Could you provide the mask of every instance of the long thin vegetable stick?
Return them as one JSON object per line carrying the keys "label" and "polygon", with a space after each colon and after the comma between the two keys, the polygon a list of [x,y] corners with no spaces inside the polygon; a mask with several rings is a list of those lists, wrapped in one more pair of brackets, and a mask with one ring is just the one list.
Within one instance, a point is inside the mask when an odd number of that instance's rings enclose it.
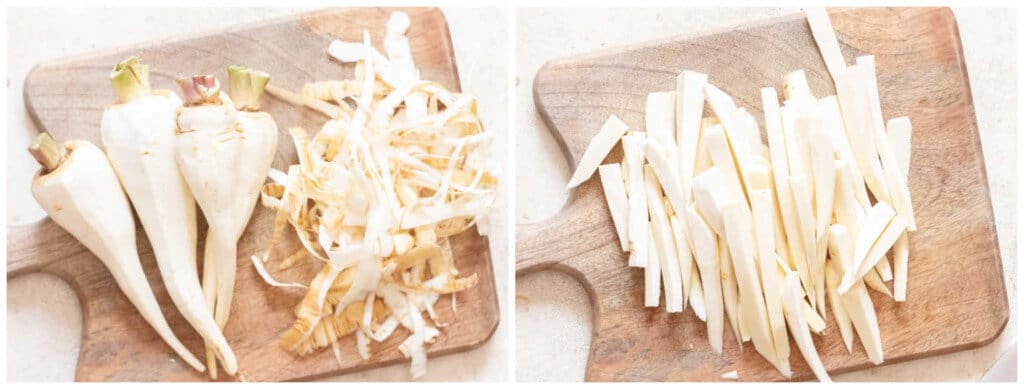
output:
{"label": "long thin vegetable stick", "polygon": [[599,131],[591,140],[580,159],[574,172],[567,185],[566,190],[571,189],[577,186],[591,177],[602,161],[628,130],[629,126],[616,116],[611,115],[605,122]]}
{"label": "long thin vegetable stick", "polygon": [[720,355],[722,351],[724,324],[724,305],[722,293],[722,284],[720,275],[718,245],[710,228],[693,205],[686,209],[685,218],[693,245],[695,256],[705,293],[707,317],[707,326],[708,340],[712,350]]}
{"label": "long thin vegetable stick", "polygon": [[624,182],[621,172],[622,169],[620,164],[613,164],[601,165],[598,169],[604,192],[619,240],[622,251],[626,252],[629,248],[628,229],[628,219],[629,205]]}
{"label": "long thin vegetable stick", "polygon": [[624,168],[626,176],[629,210],[628,215],[629,219],[627,236],[630,241],[630,247],[629,266],[640,267],[646,266],[649,253],[647,236],[649,228],[647,203],[645,192],[643,167],[642,146],[644,137],[643,133],[634,133],[623,136],[622,141],[624,153]]}
{"label": "long thin vegetable stick", "polygon": [[722,293],[725,311],[729,321],[736,340],[741,350],[743,347],[743,337],[741,333],[741,329],[739,317],[739,297],[737,287],[737,283],[734,275],[733,264],[726,239],[722,236],[718,240],[719,265],[721,274]]}
{"label": "long thin vegetable stick", "polygon": [[810,335],[810,330],[801,310],[803,299],[801,295],[801,290],[799,276],[791,272],[786,277],[783,296],[783,305],[789,327],[791,332],[802,355],[816,377],[822,382],[832,382],[823,366],[815,348],[813,341]]}
{"label": "long thin vegetable stick", "polygon": [[679,266],[679,262],[675,248],[674,236],[670,227],[668,217],[662,200],[660,184],[651,166],[647,165],[645,171],[645,186],[655,246],[660,263],[660,268],[665,292],[666,312],[682,312],[685,302]]}

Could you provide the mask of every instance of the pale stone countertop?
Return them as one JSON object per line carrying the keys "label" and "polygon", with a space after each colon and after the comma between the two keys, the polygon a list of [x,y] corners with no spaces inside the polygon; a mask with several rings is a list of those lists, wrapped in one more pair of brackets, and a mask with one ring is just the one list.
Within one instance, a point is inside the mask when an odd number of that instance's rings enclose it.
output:
{"label": "pale stone countertop", "polygon": [[[793,9],[706,8],[702,9],[546,9],[533,8],[517,10],[517,113],[516,152],[517,158],[516,223],[539,222],[555,214],[563,205],[567,197],[563,190],[571,172],[555,141],[541,121],[533,105],[532,86],[536,72],[546,60],[667,36],[698,33],[706,30],[797,11]],[[833,378],[845,381],[951,380],[970,381],[980,379],[1003,352],[1016,348],[1016,157],[1016,18],[1013,9],[966,8],[953,10],[958,22],[974,97],[1002,256],[1010,309],[1009,323],[1001,336],[990,345],[972,350],[840,375]],[[592,314],[588,298],[579,283],[569,276],[552,270],[521,277],[516,284],[516,347],[517,381],[567,381],[582,380],[589,350]]]}
{"label": "pale stone countertop", "polygon": [[[8,11],[8,72],[7,76],[8,116],[7,155],[8,225],[26,223],[37,220],[44,215],[29,193],[29,183],[38,166],[25,150],[37,131],[28,118],[23,107],[22,88],[25,76],[32,66],[41,61],[94,50],[172,38],[184,28],[203,31],[305,11],[298,8],[202,8],[146,9],[136,8],[38,9],[12,8]],[[73,381],[81,335],[81,312],[75,295],[67,284],[52,275],[32,274],[8,281],[7,360],[8,381]],[[507,93],[506,89],[508,44],[507,13],[501,8],[474,9],[455,8],[444,10],[449,23],[463,88],[479,97],[479,111],[487,129],[496,133],[495,156],[502,167],[507,164]],[[506,381],[509,376],[509,324],[507,244],[508,195],[502,194],[492,214],[491,248],[501,310],[501,321],[493,337],[480,348],[459,354],[429,359],[426,381]],[[407,361],[396,365],[325,379],[333,381],[401,381],[410,379]]]}

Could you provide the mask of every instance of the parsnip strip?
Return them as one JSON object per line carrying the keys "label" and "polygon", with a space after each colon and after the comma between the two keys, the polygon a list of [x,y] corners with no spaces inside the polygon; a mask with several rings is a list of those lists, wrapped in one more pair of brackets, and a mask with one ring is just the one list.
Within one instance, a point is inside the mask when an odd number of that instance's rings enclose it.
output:
{"label": "parsnip strip", "polygon": [[733,263],[731,258],[727,240],[722,234],[718,241],[718,249],[723,299],[726,315],[729,321],[736,340],[742,350],[743,337],[741,333],[739,302],[739,298],[736,279],[734,273]]}
{"label": "parsnip strip", "polygon": [[599,131],[591,140],[580,159],[574,172],[567,185],[566,190],[574,188],[590,178],[607,155],[623,136],[630,127],[620,119],[612,114],[605,122]]}
{"label": "parsnip strip", "polygon": [[[873,304],[862,281],[857,281],[846,294],[840,294],[840,299],[849,316],[852,323],[872,363],[878,364],[883,361],[879,327]],[[854,243],[849,239],[847,229],[840,225],[834,225],[829,227],[829,245],[830,253],[835,260],[840,272],[845,273],[852,269],[853,261],[851,255]]]}
{"label": "parsnip strip", "polygon": [[827,261],[825,271],[826,287],[829,303],[832,308],[833,314],[842,339],[848,353],[852,353],[853,331],[852,323],[848,314],[841,300],[838,288],[842,276],[835,259]]}
{"label": "parsnip strip", "polygon": [[[675,91],[669,92],[655,92],[647,95],[645,110],[645,125],[648,136],[648,140],[653,140],[658,142],[668,149],[669,154],[675,152],[675,103]],[[669,148],[669,143],[674,146]]]}
{"label": "parsnip strip", "polygon": [[680,184],[684,195],[684,200],[688,202],[691,197],[692,180],[695,173],[701,132],[701,117],[703,113],[704,99],[704,86],[707,82],[707,75],[689,71],[684,71],[677,77],[676,102],[676,142],[678,150]]}
{"label": "parsnip strip", "polygon": [[696,261],[704,288],[706,304],[708,341],[712,350],[719,354],[722,353],[724,322],[724,307],[718,247],[711,229],[693,206],[689,206],[685,212],[685,218],[693,245]]}
{"label": "parsnip strip", "polygon": [[629,205],[624,182],[621,172],[622,168],[619,163],[602,165],[598,169],[599,174],[602,184],[604,193],[622,251],[626,252],[629,248],[628,229],[628,217]]}
{"label": "parsnip strip", "polygon": [[782,310],[782,280],[778,276],[775,260],[774,214],[772,216],[774,205],[771,189],[757,189],[751,193],[751,201],[761,280],[768,316],[768,322],[771,332],[773,346],[775,350],[775,359],[777,368],[783,376],[790,377],[791,372],[788,360],[789,350],[784,314]]}
{"label": "parsnip strip", "polygon": [[644,273],[645,285],[645,296],[644,301],[645,307],[659,307],[660,301],[662,270],[655,239],[653,231],[655,226],[649,224],[646,235],[648,240],[649,251]]}
{"label": "parsnip strip", "polygon": [[740,296],[743,302],[741,308],[743,312],[742,316],[747,324],[756,350],[769,361],[777,365],[775,349],[771,339],[767,310],[755,259],[755,245],[750,213],[746,204],[730,203],[723,210],[723,219],[725,224],[726,236],[731,255]]}
{"label": "parsnip strip", "polygon": [[666,311],[671,313],[676,312],[682,312],[685,303],[677,253],[675,249],[674,236],[670,227],[668,217],[662,200],[660,184],[651,166],[647,165],[645,171],[645,186],[655,247],[660,262],[659,267],[663,281],[665,293]]}
{"label": "parsnip strip", "polygon": [[[687,235],[684,231],[685,225],[679,218],[685,210],[684,209],[669,217],[670,224],[674,238],[676,256],[680,273],[680,277],[683,282],[683,310],[687,301],[692,301],[691,294],[693,290],[693,274],[697,273],[696,264],[694,260],[692,245]],[[699,282],[699,276],[696,281]]]}
{"label": "parsnip strip", "polygon": [[805,12],[813,37],[825,64],[827,69],[835,81],[846,67],[846,63],[840,48],[836,34],[825,8],[808,8]]}
{"label": "parsnip strip", "polygon": [[[907,179],[888,139],[883,121],[878,90],[874,56],[857,57],[857,64],[864,67],[861,81],[868,95],[869,104],[868,108],[870,113],[875,147],[883,168],[884,175],[892,203],[899,215],[907,221],[909,231],[916,231],[916,226]],[[888,126],[910,126],[910,121],[906,116],[889,120]]]}
{"label": "parsnip strip", "polygon": [[628,216],[629,220],[627,237],[630,241],[630,247],[629,266],[638,267],[646,267],[649,252],[647,235],[649,228],[647,202],[645,193],[642,150],[641,148],[645,137],[639,133],[625,135],[622,139],[622,143],[624,151],[624,169],[626,176],[629,209]]}
{"label": "parsnip strip", "polygon": [[799,276],[791,272],[786,277],[783,296],[783,306],[789,328],[802,355],[816,377],[820,382],[832,382],[821,362],[814,345],[807,322],[802,313],[803,298],[802,297]]}

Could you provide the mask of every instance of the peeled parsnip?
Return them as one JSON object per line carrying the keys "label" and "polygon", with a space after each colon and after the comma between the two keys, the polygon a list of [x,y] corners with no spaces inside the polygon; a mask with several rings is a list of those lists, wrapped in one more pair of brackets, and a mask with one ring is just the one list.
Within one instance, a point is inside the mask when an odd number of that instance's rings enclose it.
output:
{"label": "peeled parsnip", "polygon": [[87,141],[70,141],[59,147],[46,133],[40,135],[29,150],[43,167],[32,181],[32,195],[52,219],[75,237],[103,262],[121,290],[158,334],[184,361],[201,373],[206,368],[174,335],[164,317],[142,269],[136,245],[134,220],[128,200],[107,158],[99,148]]}
{"label": "peeled parsnip", "polygon": [[[231,99],[220,91],[219,81],[210,75],[177,80],[186,99],[186,105],[179,109],[175,142],[177,164],[209,225],[204,250],[203,291],[209,308],[213,311],[217,325],[223,330],[228,320],[235,281],[237,261],[237,242],[249,221],[274,157],[279,129],[270,114],[259,112],[259,99],[269,79],[268,74],[232,65],[228,70],[231,89]],[[215,369],[211,363],[211,378],[216,376]]]}
{"label": "peeled parsnip", "polygon": [[237,363],[234,354],[205,304],[199,281],[195,255],[197,228],[194,199],[176,165],[174,142],[176,112],[181,103],[178,96],[168,91],[154,91],[150,89],[147,66],[140,63],[136,57],[130,57],[116,66],[110,77],[119,97],[118,103],[107,107],[103,114],[101,128],[102,138],[108,157],[136,211],[153,248],[164,283],[172,300],[185,318],[204,340],[213,345],[227,372],[232,375],[237,372]]}

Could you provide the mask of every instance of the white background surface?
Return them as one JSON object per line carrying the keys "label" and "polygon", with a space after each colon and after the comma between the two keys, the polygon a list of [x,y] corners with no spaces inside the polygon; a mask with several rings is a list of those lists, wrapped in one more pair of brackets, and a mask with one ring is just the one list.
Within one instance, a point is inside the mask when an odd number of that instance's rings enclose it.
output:
{"label": "white background surface", "polygon": [[[567,197],[563,189],[572,172],[555,141],[536,113],[533,103],[532,87],[534,74],[546,60],[657,38],[698,33],[713,27],[720,27],[797,11],[793,9],[707,9],[521,9],[517,11],[517,62],[516,207],[516,223],[539,222],[555,214],[563,205]],[[958,22],[971,83],[995,216],[1010,307],[1010,320],[1003,334],[993,344],[972,350],[840,375],[832,378],[848,381],[951,380],[975,380],[981,377],[1003,352],[1015,347],[1017,328],[1016,303],[1016,111],[1017,107],[1016,18],[1014,9],[954,9]],[[516,285],[517,381],[561,381],[582,380],[589,350],[592,314],[588,298],[579,283],[569,276],[551,270],[518,278]]]}
{"label": "white background surface", "polygon": [[[93,50],[172,38],[184,30],[205,31],[303,11],[295,8],[124,9],[16,9],[8,9],[8,132],[7,145],[8,225],[32,222],[44,215],[29,193],[29,183],[38,166],[25,149],[37,132],[24,112],[22,94],[24,78],[33,65],[41,61]],[[8,282],[7,369],[9,381],[73,381],[81,337],[81,313],[77,299],[67,284],[53,276],[34,273]],[[505,167],[508,160],[504,141],[507,137],[507,15],[503,8],[471,9],[444,9],[450,26],[463,90],[478,96],[480,114],[487,130],[496,132],[495,158]],[[479,348],[465,353],[429,359],[426,380],[461,381],[505,381],[508,377],[508,294],[507,239],[504,233],[507,223],[508,195],[501,195],[491,217],[493,235],[490,242],[501,309],[501,321],[492,339]],[[409,380],[408,362],[396,365],[328,379],[350,381]],[[503,185],[511,180],[501,177]]]}

